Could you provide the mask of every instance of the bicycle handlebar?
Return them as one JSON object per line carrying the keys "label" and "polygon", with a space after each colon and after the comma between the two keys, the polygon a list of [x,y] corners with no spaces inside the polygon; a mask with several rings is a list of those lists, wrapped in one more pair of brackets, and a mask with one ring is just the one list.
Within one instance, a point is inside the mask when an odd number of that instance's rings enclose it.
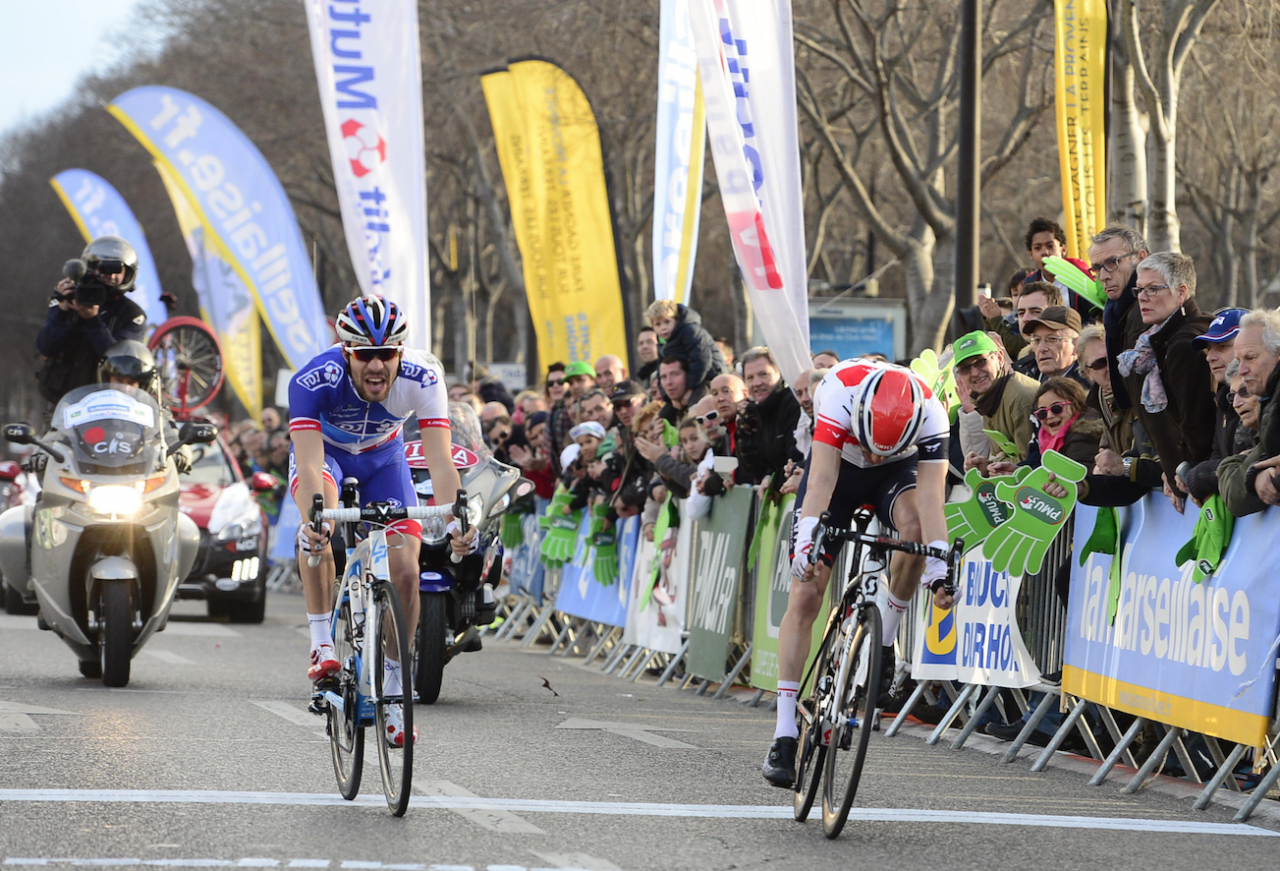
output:
{"label": "bicycle handlebar", "polygon": [[940,588],[950,595],[955,595],[958,570],[964,554],[963,538],[956,538],[950,548],[938,548],[923,544],[882,535],[872,535],[859,529],[843,529],[830,526],[825,512],[820,522],[810,560],[815,559],[819,549],[826,538],[835,538],[862,544],[876,549],[897,551],[913,555],[943,560],[948,568],[946,580],[935,580],[930,588],[935,594]]}
{"label": "bicycle handlebar", "polygon": [[[319,494],[315,494],[309,516],[312,529],[319,535],[322,531],[322,521],[328,521],[336,523],[349,522],[367,522],[385,525],[399,520],[408,519],[422,520],[431,517],[450,515],[454,504],[427,506],[393,507],[384,503],[376,503],[364,508],[324,508],[323,497]],[[307,562],[309,567],[314,568],[319,565],[321,558],[320,553],[313,553],[308,556]]]}

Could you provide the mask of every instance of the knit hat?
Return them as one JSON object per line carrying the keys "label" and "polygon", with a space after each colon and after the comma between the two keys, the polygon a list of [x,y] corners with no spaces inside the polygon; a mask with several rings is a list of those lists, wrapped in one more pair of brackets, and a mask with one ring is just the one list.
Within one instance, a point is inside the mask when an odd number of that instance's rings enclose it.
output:
{"label": "knit hat", "polygon": [[1181,566],[1191,559],[1195,560],[1193,579],[1197,584],[1212,575],[1217,569],[1230,542],[1234,521],[1233,516],[1225,509],[1220,495],[1215,494],[1206,500],[1201,510],[1192,538],[1176,554],[1176,565]]}
{"label": "knit hat", "polygon": [[953,346],[954,355],[953,359],[956,366],[968,359],[987,353],[998,352],[999,349],[995,342],[986,332],[979,330],[967,334],[956,340]]}

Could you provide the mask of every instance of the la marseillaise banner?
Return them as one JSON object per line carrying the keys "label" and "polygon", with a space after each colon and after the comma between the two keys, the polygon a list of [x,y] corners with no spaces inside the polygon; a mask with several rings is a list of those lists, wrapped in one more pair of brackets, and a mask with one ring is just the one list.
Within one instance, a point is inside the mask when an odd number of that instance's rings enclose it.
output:
{"label": "la marseillaise banner", "polygon": [[1106,174],[1106,126],[1107,92],[1106,86],[1108,23],[1106,0],[1055,0],[1056,111],[1068,257],[1085,257],[1091,237],[1107,223]]}
{"label": "la marseillaise banner", "polygon": [[506,68],[481,77],[522,259],[528,303],[538,339],[539,358],[544,366],[553,361],[593,361],[603,354],[620,352],[627,347],[619,273],[598,128],[590,104],[575,80],[554,63],[533,59],[513,62]]}

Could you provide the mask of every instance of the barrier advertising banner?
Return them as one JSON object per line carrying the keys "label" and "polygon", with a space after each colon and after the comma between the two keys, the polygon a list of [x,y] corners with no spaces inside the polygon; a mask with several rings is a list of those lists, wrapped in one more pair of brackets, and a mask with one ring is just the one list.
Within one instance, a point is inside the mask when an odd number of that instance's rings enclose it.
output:
{"label": "barrier advertising banner", "polygon": [[1106,173],[1107,65],[1108,23],[1107,0],[1055,0],[1056,113],[1068,257],[1085,257],[1091,236],[1107,224]]}
{"label": "barrier advertising banner", "polygon": [[996,571],[983,556],[981,545],[965,553],[956,603],[950,610],[937,609],[930,594],[917,595],[915,643],[912,659],[912,677],[917,680],[959,680],[963,683],[1014,688],[1024,688],[1039,683],[1041,674],[1024,643],[1016,617],[1016,606],[1023,577]]}
{"label": "barrier advertising banner", "polygon": [[788,0],[688,0],[705,106],[707,127],[720,192],[736,256],[757,320],[785,378],[792,383],[810,364],[808,333],[808,292],[790,7]]}
{"label": "barrier advertising banner", "polygon": [[306,5],[313,56],[343,225],[354,269],[363,294],[385,294],[407,314],[412,344],[425,348],[431,339],[425,160],[418,18],[416,0],[385,0],[356,7],[349,3],[307,0]]}
{"label": "barrier advertising banner", "polygon": [[738,487],[712,500],[711,514],[694,524],[693,548],[688,561],[694,578],[689,625],[690,646],[687,659],[688,672],[713,681],[722,680],[726,673],[726,658],[737,609],[740,573],[746,555],[748,526],[753,506],[753,493],[750,487]]}
{"label": "barrier advertising banner", "polygon": [[576,81],[555,64],[541,60],[523,60],[481,77],[522,259],[527,298],[538,341],[541,361],[594,361],[606,351],[627,347],[619,271],[598,128],[589,102]]}
{"label": "barrier advertising banner", "polygon": [[[690,559],[674,557],[668,566],[662,568],[650,595],[645,597],[654,560],[663,558],[655,543],[646,541],[641,534],[638,539],[623,643],[674,655],[682,648],[690,583]],[[678,528],[669,530],[668,538],[675,540],[675,554],[689,554],[692,548],[695,523],[685,523]]]}
{"label": "barrier advertising banner", "polygon": [[542,531],[539,525],[539,519],[546,509],[546,500],[538,500],[538,510],[522,516],[521,521],[524,542],[512,551],[509,581],[512,594],[523,594],[540,603],[542,599],[545,574],[545,568],[540,557],[540,547],[542,539]]}
{"label": "barrier advertising banner", "polygon": [[215,330],[222,348],[226,378],[243,406],[255,420],[260,416],[262,403],[260,326],[253,297],[219,244],[216,235],[202,221],[187,196],[163,163],[155,164],[171,200],[180,229],[193,263],[192,283],[197,295],[202,318]]}
{"label": "barrier advertising banner", "polygon": [[282,186],[256,146],[220,111],[195,95],[167,86],[147,86],[130,90],[116,98],[107,108],[174,178],[242,282],[253,294],[267,327],[290,368],[298,369],[325,348],[330,334],[296,218]]}
{"label": "barrier advertising banner", "polygon": [[660,12],[658,113],[656,122],[653,239],[653,270],[655,299],[672,299],[679,304],[688,304],[693,275],[701,208],[702,179],[705,160],[705,115],[697,67],[697,57],[689,21],[688,0],[661,0]]}
{"label": "barrier advertising banner", "polygon": [[[1194,560],[1178,568],[1173,555],[1194,536],[1196,513],[1178,514],[1164,497],[1155,493],[1119,513],[1122,562],[1113,621],[1108,616],[1112,595],[1109,573],[1113,556],[1091,552],[1083,567],[1073,561],[1063,679],[1063,691],[1127,713],[1255,747],[1264,741],[1275,695],[1275,641],[1280,630],[1280,597],[1276,593],[1274,560],[1280,541],[1280,527],[1272,510],[1236,519],[1229,547],[1213,574],[1198,584],[1193,578]],[[1079,554],[1094,528],[1096,509],[1078,505],[1075,547]]]}
{"label": "barrier advertising banner", "polygon": [[95,173],[81,169],[70,169],[60,173],[50,180],[51,185],[67,209],[86,243],[106,234],[121,237],[134,248],[138,258],[135,287],[128,297],[145,310],[149,330],[168,319],[168,311],[160,298],[161,287],[156,268],[145,235],[127,203],[113,186]]}
{"label": "barrier advertising banner", "polygon": [[[573,560],[564,565],[555,607],[563,613],[592,621],[620,627],[625,626],[630,595],[631,575],[620,574],[610,585],[601,584],[596,578],[593,565],[595,553],[588,530],[592,518],[585,512],[580,526]],[[620,558],[629,551],[634,555],[639,534],[639,516],[619,522],[617,529],[617,547]]]}

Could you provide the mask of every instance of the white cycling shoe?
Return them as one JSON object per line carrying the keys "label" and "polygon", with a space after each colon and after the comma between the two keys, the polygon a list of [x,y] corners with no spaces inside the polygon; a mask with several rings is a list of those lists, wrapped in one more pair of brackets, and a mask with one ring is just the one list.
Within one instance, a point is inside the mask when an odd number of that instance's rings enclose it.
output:
{"label": "white cycling shoe", "polygon": [[[403,747],[405,732],[403,718],[403,706],[399,704],[391,704],[386,707],[385,721],[386,725],[386,733],[383,737],[391,747]],[[419,735],[418,726],[414,725],[413,738],[415,745]]]}

